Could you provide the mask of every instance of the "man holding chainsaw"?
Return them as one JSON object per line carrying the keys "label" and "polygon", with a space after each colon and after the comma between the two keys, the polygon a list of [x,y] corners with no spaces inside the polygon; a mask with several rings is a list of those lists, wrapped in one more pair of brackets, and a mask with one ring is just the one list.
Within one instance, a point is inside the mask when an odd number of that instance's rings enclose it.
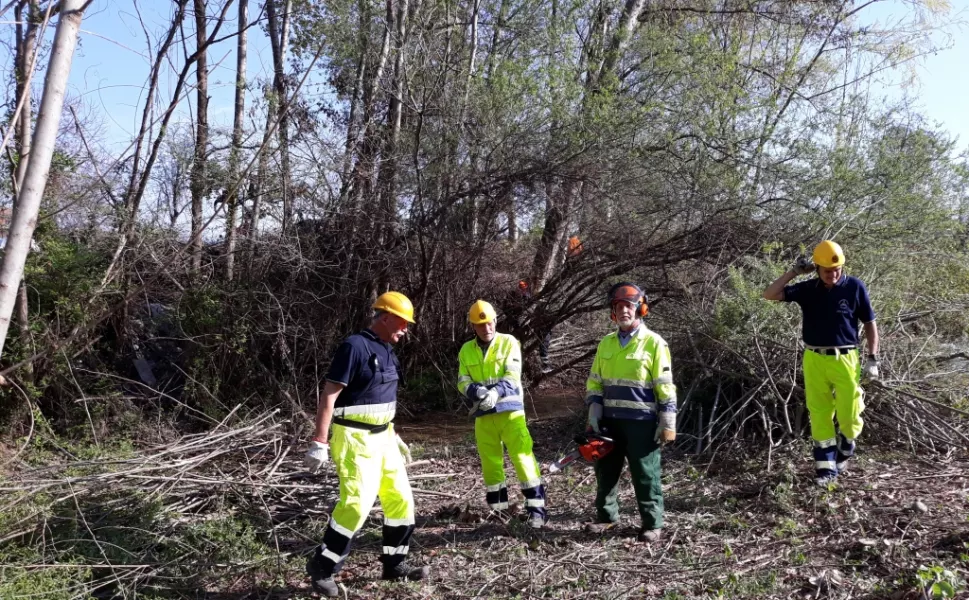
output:
{"label": "man holding chainsaw", "polygon": [[[765,289],[763,297],[769,300],[798,303],[802,311],[804,351],[803,362],[806,401],[813,440],[817,485],[826,486],[844,471],[856,448],[855,441],[862,431],[863,391],[860,384],[862,377],[869,380],[877,380],[879,340],[875,317],[866,287],[859,279],[844,274],[845,255],[840,245],[825,239],[814,248],[813,263],[802,256],[794,266]],[[863,323],[868,353],[863,366],[859,353],[859,321]],[[796,276],[816,273],[817,277],[792,285],[788,285]],[[840,431],[836,430],[834,422],[836,416]]]}
{"label": "man holding chainsaw", "polygon": [[340,594],[334,576],[339,572],[349,552],[353,536],[364,524],[378,495],[384,514],[383,527],[382,578],[390,580],[421,580],[429,574],[428,567],[416,567],[405,562],[415,522],[414,501],[404,465],[410,461],[409,449],[393,430],[400,365],[391,347],[406,335],[408,323],[414,323],[412,302],[401,293],[392,291],[381,295],[372,306],[376,313],[370,327],[346,339],[338,348],[332,360],[319,401],[315,434],[304,460],[308,469],[314,472],[330,459],[330,448],[339,480],[340,497],[323,536],[323,541],[306,564],[313,588],[324,596],[334,597]]}
{"label": "man holding chainsaw", "polygon": [[609,334],[599,344],[587,384],[588,425],[593,433],[607,436],[614,441],[614,449],[594,462],[597,482],[596,522],[588,527],[591,531],[602,531],[619,522],[618,487],[624,461],[628,460],[642,524],[639,538],[640,542],[655,543],[661,538],[664,509],[660,469],[661,464],[660,447],[674,441],[676,436],[676,391],[672,377],[670,351],[662,337],[646,328],[641,319],[648,314],[647,298],[642,290],[632,283],[623,282],[613,286],[608,293],[612,320],[618,324],[618,331]]}
{"label": "man holding chainsaw", "polygon": [[475,418],[475,435],[486,488],[486,500],[493,511],[503,511],[509,507],[508,492],[505,482],[504,453],[506,448],[516,472],[524,497],[529,527],[541,529],[547,521],[545,502],[545,487],[542,483],[539,466],[533,454],[533,443],[526,424],[521,379],[522,362],[520,344],[513,335],[496,333],[496,312],[492,304],[479,299],[469,309],[469,320],[477,336],[463,345],[459,353],[459,370],[457,387]]}

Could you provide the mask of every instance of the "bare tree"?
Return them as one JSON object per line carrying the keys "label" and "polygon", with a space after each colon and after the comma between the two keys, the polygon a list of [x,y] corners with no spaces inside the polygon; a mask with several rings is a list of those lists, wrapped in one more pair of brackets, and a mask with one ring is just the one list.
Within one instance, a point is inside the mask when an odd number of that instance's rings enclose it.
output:
{"label": "bare tree", "polygon": [[396,225],[398,165],[397,161],[398,143],[400,136],[404,88],[407,28],[408,20],[408,0],[398,0],[396,8],[396,16],[393,15],[393,3],[387,2],[387,15],[389,22],[395,23],[394,43],[395,53],[392,90],[390,96],[385,128],[381,166],[378,179],[379,207],[384,222],[385,242],[390,238],[389,232],[393,231]]}
{"label": "bare tree", "polygon": [[241,185],[239,167],[242,141],[245,99],[247,55],[248,0],[239,0],[237,52],[237,66],[235,90],[233,129],[229,162],[229,187],[227,202],[225,255],[226,254],[225,276],[228,281],[234,280],[235,251],[237,238],[236,225],[236,215]]}
{"label": "bare tree", "polygon": [[191,271],[197,274],[200,269],[202,252],[203,201],[209,189],[206,165],[209,132],[208,121],[208,90],[206,18],[206,0],[194,0],[194,11],[196,30],[196,71],[197,91],[195,152],[190,185],[192,200],[191,218],[192,252]]}
{"label": "bare tree", "polygon": [[51,164],[65,92],[82,17],[85,0],[63,0],[48,67],[36,130],[29,159],[13,213],[7,244],[0,268],[0,356],[3,349],[28,254]]}
{"label": "bare tree", "polygon": [[274,66],[273,89],[273,97],[278,124],[279,147],[281,166],[282,228],[285,232],[291,224],[293,211],[292,202],[290,157],[289,147],[287,89],[284,70],[286,49],[288,44],[291,0],[285,0],[281,20],[276,13],[276,0],[267,0],[266,5],[268,28]]}
{"label": "bare tree", "polygon": [[[15,62],[16,96],[22,104],[21,112],[15,123],[18,154],[18,160],[14,180],[14,204],[24,181],[27,163],[31,152],[32,120],[32,97],[29,79],[34,67],[33,63],[40,12],[39,0],[28,0],[18,4],[15,10],[16,32]],[[30,334],[27,290],[25,282],[21,281],[18,291],[16,314],[21,341],[26,345],[30,343]],[[22,24],[22,11],[26,7],[26,30]],[[28,364],[28,371],[32,368]]]}

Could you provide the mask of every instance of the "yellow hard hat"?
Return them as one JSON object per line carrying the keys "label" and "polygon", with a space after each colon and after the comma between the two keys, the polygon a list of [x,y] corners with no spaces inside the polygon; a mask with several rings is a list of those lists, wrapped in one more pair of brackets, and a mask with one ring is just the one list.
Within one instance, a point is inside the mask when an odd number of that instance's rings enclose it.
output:
{"label": "yellow hard hat", "polygon": [[495,309],[489,302],[479,299],[469,308],[469,321],[473,324],[481,324],[491,322],[495,320],[497,315]]}
{"label": "yellow hard hat", "polygon": [[815,247],[813,254],[813,262],[819,266],[828,268],[839,267],[845,265],[845,258],[844,253],[840,245],[833,241],[829,240],[824,240]]}
{"label": "yellow hard hat", "polygon": [[412,302],[404,294],[394,291],[389,291],[379,296],[372,306],[373,309],[393,314],[404,319],[410,323],[415,323],[414,318],[414,310]]}

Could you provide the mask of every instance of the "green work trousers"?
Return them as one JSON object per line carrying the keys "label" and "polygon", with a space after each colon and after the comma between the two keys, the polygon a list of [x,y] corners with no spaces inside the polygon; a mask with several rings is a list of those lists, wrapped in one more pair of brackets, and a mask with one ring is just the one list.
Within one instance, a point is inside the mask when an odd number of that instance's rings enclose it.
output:
{"label": "green work trousers", "polygon": [[597,480],[596,517],[599,522],[619,522],[618,486],[624,463],[627,459],[644,531],[659,529],[663,526],[664,503],[661,482],[661,450],[655,439],[657,421],[642,421],[622,419],[603,419],[600,423],[604,435],[613,439],[615,444],[613,451],[595,463],[595,472]]}

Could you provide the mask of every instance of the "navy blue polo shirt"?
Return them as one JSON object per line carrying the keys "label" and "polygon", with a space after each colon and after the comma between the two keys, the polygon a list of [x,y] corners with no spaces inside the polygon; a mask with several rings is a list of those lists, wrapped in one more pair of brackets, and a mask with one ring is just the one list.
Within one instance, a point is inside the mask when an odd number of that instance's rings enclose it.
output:
{"label": "navy blue polo shirt", "polygon": [[373,331],[366,329],[342,342],[334,354],[326,379],[346,386],[337,399],[335,405],[335,416],[371,423],[381,424],[392,420],[395,410],[398,384],[400,377],[400,364],[390,344],[381,341]]}
{"label": "navy blue polo shirt", "polygon": [[872,308],[867,290],[863,282],[852,276],[842,275],[841,279],[830,289],[826,288],[819,277],[784,287],[784,301],[797,303],[801,308],[803,316],[803,339],[806,345],[824,347],[859,345],[859,321],[867,323],[875,320],[875,314]]}

